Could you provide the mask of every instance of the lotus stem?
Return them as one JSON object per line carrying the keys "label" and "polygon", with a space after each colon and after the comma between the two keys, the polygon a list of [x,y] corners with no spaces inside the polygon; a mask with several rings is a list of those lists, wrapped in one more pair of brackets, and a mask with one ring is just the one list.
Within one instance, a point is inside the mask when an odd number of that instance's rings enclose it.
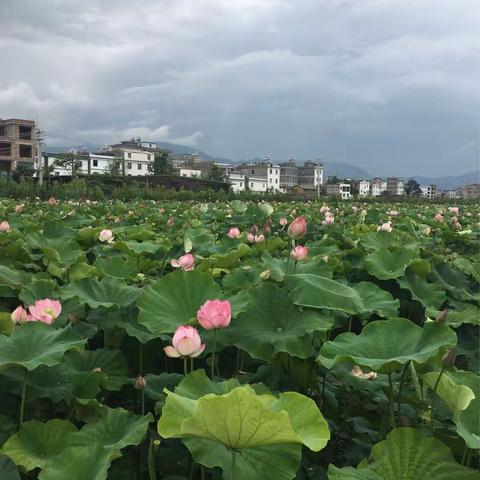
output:
{"label": "lotus stem", "polygon": [[154,457],[155,452],[153,440],[151,439],[150,441],[148,453],[148,462],[149,480],[156,480],[156,475]]}
{"label": "lotus stem", "polygon": [[405,365],[403,369],[400,381],[399,388],[397,404],[397,409],[399,417],[399,419],[401,414],[402,396],[402,392],[406,375],[407,372],[409,367],[410,361],[408,361]]}
{"label": "lotus stem", "polygon": [[469,452],[469,450],[466,444],[465,444],[463,452],[461,461],[461,465],[466,466],[467,455]]}
{"label": "lotus stem", "polygon": [[352,316],[349,317],[348,326],[348,332],[351,332],[352,326],[352,321],[353,323]]}
{"label": "lotus stem", "polygon": [[194,358],[192,357],[190,357],[190,372],[193,372],[194,370]]}
{"label": "lotus stem", "polygon": [[389,388],[389,403],[390,417],[391,429],[395,428],[394,404],[394,392],[393,387],[392,374],[390,373],[388,374]]}
{"label": "lotus stem", "polygon": [[205,480],[205,470],[203,465],[199,466],[201,467],[201,480]]}
{"label": "lotus stem", "polygon": [[183,360],[184,360],[184,375],[187,376],[188,372],[188,358],[185,356]]}
{"label": "lotus stem", "polygon": [[25,411],[26,389],[27,379],[27,374],[25,371],[22,387],[21,395],[20,412],[20,421],[19,419],[20,426],[22,425],[24,421]]}
{"label": "lotus stem", "polygon": [[213,346],[211,360],[211,378],[212,382],[214,380],[215,372],[215,361],[216,341],[216,337],[217,329],[214,329],[213,334]]}
{"label": "lotus stem", "polygon": [[423,396],[421,387],[414,365],[410,361],[409,366],[410,374],[411,376],[413,385],[419,400],[423,400]]}
{"label": "lotus stem", "polygon": [[234,449],[232,449],[232,480],[236,480],[237,476],[236,467],[236,450]]}
{"label": "lotus stem", "polygon": [[434,402],[437,389],[442,376],[445,370],[445,366],[442,366],[442,368],[440,372],[434,385],[432,398],[431,403],[431,421],[430,425],[433,432],[434,429]]}

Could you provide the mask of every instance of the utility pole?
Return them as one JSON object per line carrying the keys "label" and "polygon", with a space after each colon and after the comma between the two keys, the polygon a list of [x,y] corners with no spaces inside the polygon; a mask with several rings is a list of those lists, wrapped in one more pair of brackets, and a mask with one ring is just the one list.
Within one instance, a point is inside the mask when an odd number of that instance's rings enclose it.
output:
{"label": "utility pole", "polygon": [[38,128],[37,128],[35,132],[35,137],[37,150],[38,162],[38,181],[39,185],[43,185],[43,159],[42,144],[43,140],[41,136],[43,132]]}

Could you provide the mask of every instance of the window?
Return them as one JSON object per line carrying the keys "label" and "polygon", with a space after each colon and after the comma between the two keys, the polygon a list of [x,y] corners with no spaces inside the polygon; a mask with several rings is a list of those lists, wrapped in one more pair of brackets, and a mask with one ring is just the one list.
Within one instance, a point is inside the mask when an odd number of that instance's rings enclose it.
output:
{"label": "window", "polygon": [[130,153],[128,153],[127,156],[128,158],[132,158],[132,154]]}
{"label": "window", "polygon": [[254,183],[252,181],[250,184],[251,189],[252,188],[254,187]]}
{"label": "window", "polygon": [[0,156],[6,156],[10,157],[12,155],[11,148],[11,143],[3,142],[1,143],[0,144]]}
{"label": "window", "polygon": [[31,158],[32,156],[32,146],[30,145],[19,144],[19,153],[21,158]]}
{"label": "window", "polygon": [[93,160],[93,165],[94,167],[98,167],[98,160],[96,159]]}
{"label": "window", "polygon": [[275,183],[278,184],[278,179],[275,179]]}
{"label": "window", "polygon": [[137,165],[138,170],[142,170],[142,165],[143,164],[139,163]]}
{"label": "window", "polygon": [[127,169],[131,169],[132,168],[132,164],[133,163],[129,162],[127,164]]}
{"label": "window", "polygon": [[272,179],[270,177],[269,182],[272,183]]}
{"label": "window", "polygon": [[240,187],[243,187],[243,182],[240,182],[239,186],[240,184]]}
{"label": "window", "polygon": [[273,174],[273,170],[271,168],[270,170],[270,174]]}
{"label": "window", "polygon": [[147,155],[149,162],[151,159],[151,155],[149,154]]}
{"label": "window", "polygon": [[251,169],[251,174],[254,174],[254,169]]}

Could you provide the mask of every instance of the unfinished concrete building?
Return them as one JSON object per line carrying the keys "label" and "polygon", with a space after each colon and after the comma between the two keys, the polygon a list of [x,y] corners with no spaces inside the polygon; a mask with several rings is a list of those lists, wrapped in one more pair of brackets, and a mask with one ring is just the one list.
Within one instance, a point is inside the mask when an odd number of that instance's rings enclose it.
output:
{"label": "unfinished concrete building", "polygon": [[24,163],[33,167],[35,159],[35,122],[30,120],[14,119],[8,119],[4,120],[0,119],[0,171],[11,171],[16,169],[17,165]]}

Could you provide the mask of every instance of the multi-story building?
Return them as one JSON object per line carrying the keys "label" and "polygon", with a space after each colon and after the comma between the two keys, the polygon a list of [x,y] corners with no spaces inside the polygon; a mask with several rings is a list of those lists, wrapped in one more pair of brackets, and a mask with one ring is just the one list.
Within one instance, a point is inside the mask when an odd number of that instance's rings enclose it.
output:
{"label": "multi-story building", "polygon": [[285,162],[280,163],[280,183],[282,187],[287,189],[292,188],[299,185],[298,168],[296,164],[295,159],[291,158],[291,159]]}
{"label": "multi-story building", "polygon": [[[252,182],[256,188],[261,186],[262,190],[254,190],[257,191],[263,191],[281,192],[282,190],[280,184],[280,166],[272,164],[266,158],[266,160],[254,163],[245,163],[238,166],[236,172],[244,174],[249,179],[249,189]],[[263,189],[263,183],[265,183],[266,187],[264,191]],[[253,179],[256,181],[251,181]]]}
{"label": "multi-story building", "polygon": [[308,189],[319,190],[321,185],[323,185],[323,177],[324,171],[323,164],[319,162],[313,161],[306,161],[303,166],[298,167],[298,184],[303,190]]}
{"label": "multi-story building", "polygon": [[325,188],[326,190],[327,195],[339,196],[343,199],[350,199],[351,197],[351,185],[348,183],[336,183],[334,184],[326,184]]}
{"label": "multi-story building", "polygon": [[436,185],[432,184],[431,185],[423,186],[420,187],[422,193],[422,197],[430,199],[435,198],[437,195],[437,189]]}
{"label": "multi-story building", "polygon": [[248,188],[251,192],[256,193],[268,192],[268,186],[267,179],[262,177],[258,177],[248,176],[247,179]]}
{"label": "multi-story building", "polygon": [[386,190],[388,195],[393,196],[400,196],[404,194],[404,181],[400,179],[397,177],[390,177],[388,178],[387,179],[387,188]]}
{"label": "multi-story building", "polygon": [[120,158],[114,156],[113,153],[109,154],[106,152],[100,154],[84,152],[69,152],[75,155],[71,162],[63,162],[67,154],[51,153],[43,153],[43,165],[50,168],[51,175],[58,176],[71,176],[73,168],[76,173],[85,175],[90,174],[103,174],[110,173],[116,169],[120,173],[122,173],[122,163]]}
{"label": "multi-story building", "polygon": [[387,190],[387,182],[380,178],[376,177],[371,181],[371,187],[370,192],[372,196],[380,196],[383,192]]}
{"label": "multi-story building", "polygon": [[366,180],[360,180],[356,182],[356,184],[358,191],[358,196],[361,197],[365,197],[370,195],[371,191],[371,186],[370,181]]}
{"label": "multi-story building", "polygon": [[0,120],[0,171],[11,171],[16,169],[17,165],[25,164],[33,167],[36,158],[35,137],[35,122],[30,120],[14,119]]}
{"label": "multi-story building", "polygon": [[201,178],[203,172],[201,169],[187,168],[180,168],[179,172],[180,176],[188,178]]}
{"label": "multi-story building", "polygon": [[232,191],[235,193],[238,193],[246,190],[246,182],[247,180],[244,174],[239,173],[229,172],[227,175],[228,179],[228,183],[230,183]]}
{"label": "multi-story building", "polygon": [[480,183],[476,183],[472,184],[466,185],[460,188],[460,190],[462,193],[462,197],[468,199],[473,199],[480,198]]}

